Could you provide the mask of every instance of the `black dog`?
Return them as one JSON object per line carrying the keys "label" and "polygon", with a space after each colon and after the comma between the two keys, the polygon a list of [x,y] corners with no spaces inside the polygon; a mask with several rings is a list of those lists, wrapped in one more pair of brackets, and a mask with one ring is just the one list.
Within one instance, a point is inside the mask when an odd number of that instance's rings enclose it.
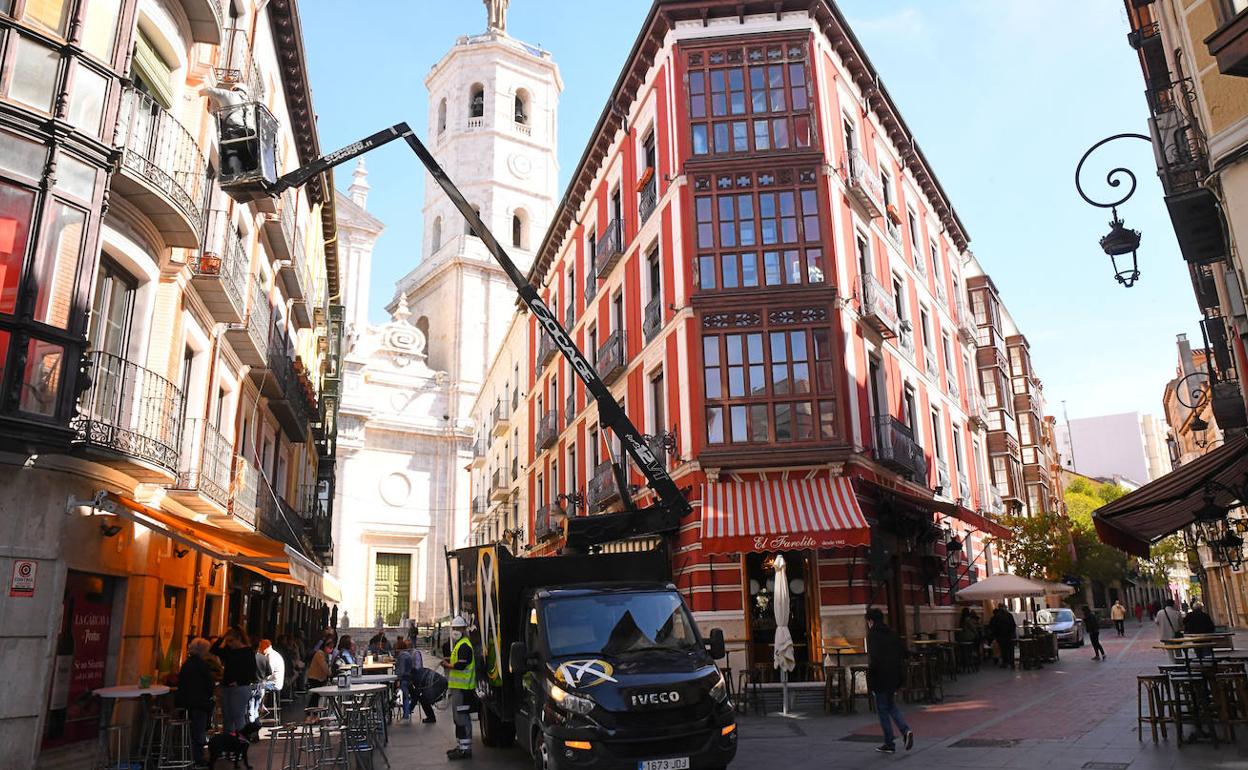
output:
{"label": "black dog", "polygon": [[[223,732],[212,735],[208,742],[209,757],[208,767],[215,770],[217,761],[221,757],[233,760],[233,767],[238,769],[240,760],[248,770],[252,768],[248,758],[249,747],[258,735],[258,725],[255,732],[251,732],[252,725],[248,725],[242,732]],[[252,736],[249,741],[248,734]]]}

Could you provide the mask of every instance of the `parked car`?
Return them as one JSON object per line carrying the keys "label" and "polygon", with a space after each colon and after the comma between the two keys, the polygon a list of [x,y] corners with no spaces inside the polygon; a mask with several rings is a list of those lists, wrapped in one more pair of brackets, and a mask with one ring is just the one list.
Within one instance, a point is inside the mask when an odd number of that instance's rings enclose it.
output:
{"label": "parked car", "polygon": [[1084,643],[1084,630],[1083,621],[1075,616],[1072,610],[1064,608],[1047,608],[1037,611],[1036,618],[1037,624],[1045,630],[1053,634],[1057,639],[1059,646],[1070,646],[1081,647]]}

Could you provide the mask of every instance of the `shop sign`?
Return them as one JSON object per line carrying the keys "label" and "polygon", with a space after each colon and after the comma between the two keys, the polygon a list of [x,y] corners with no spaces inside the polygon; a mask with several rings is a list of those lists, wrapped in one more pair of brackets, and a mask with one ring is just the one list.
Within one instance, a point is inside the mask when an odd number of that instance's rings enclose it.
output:
{"label": "shop sign", "polygon": [[10,596],[28,598],[33,597],[36,588],[37,562],[30,560],[15,560],[10,585]]}

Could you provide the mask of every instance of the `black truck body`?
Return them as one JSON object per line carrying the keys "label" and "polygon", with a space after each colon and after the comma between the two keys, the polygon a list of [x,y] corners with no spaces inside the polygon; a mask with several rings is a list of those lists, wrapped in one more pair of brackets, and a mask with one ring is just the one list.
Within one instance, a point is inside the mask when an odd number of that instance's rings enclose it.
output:
{"label": "black truck body", "polygon": [[665,770],[726,767],[735,755],[737,737],[733,710],[713,658],[722,656],[722,634],[713,631],[709,642],[700,635],[670,577],[670,562],[665,548],[645,552],[515,558],[501,545],[470,547],[453,552],[459,612],[468,621],[470,638],[478,655],[477,680],[483,741],[489,746],[518,742],[536,758],[539,767]]}

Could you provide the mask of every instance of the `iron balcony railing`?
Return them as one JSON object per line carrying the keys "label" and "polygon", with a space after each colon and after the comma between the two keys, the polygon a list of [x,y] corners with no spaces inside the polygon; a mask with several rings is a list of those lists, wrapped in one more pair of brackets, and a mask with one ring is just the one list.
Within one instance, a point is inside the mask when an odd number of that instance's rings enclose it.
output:
{"label": "iron balcony railing", "polygon": [[247,323],[247,333],[262,359],[267,357],[269,348],[269,338],[272,319],[272,309],[267,294],[259,280],[252,281],[252,295]]}
{"label": "iron balcony railing", "polygon": [[[595,270],[591,269],[586,271],[586,279],[584,293],[587,310],[589,306],[589,300],[593,298],[596,292],[598,279]],[[593,259],[592,254],[589,259]]]}
{"label": "iron balcony railing", "polygon": [[946,370],[946,378],[948,385],[948,393],[955,401],[959,400],[961,393],[957,375],[955,372]]}
{"label": "iron balcony railing", "polygon": [[249,460],[239,454],[234,459],[235,470],[231,488],[230,510],[233,516],[255,528],[257,519],[257,491],[259,487],[259,471]]}
{"label": "iron balcony railing", "polygon": [[255,66],[251,53],[251,48],[246,29],[228,28],[224,30],[225,40],[220,50],[218,66],[214,67],[214,74],[218,85],[227,87],[241,83],[247,87],[249,98],[254,101],[261,101],[264,94],[264,87],[259,68]]}
{"label": "iron balcony railing", "polygon": [[549,362],[553,360],[558,350],[549,334],[540,328],[538,331],[539,337],[538,344],[538,348],[535,371],[539,373]]}
{"label": "iron balcony railing", "polygon": [[911,429],[895,418],[889,415],[878,415],[874,418],[876,438],[875,454],[877,461],[886,466],[910,476],[914,481],[927,482],[927,462],[922,447],[915,442]]}
{"label": "iron balcony railing", "polygon": [[491,421],[492,423],[491,434],[497,437],[501,437],[506,435],[510,426],[510,418],[511,414],[506,403],[499,401],[493,408],[491,414]]}
{"label": "iron balcony railing", "polygon": [[639,223],[643,224],[647,222],[657,206],[657,183],[656,179],[653,175],[642,189],[639,195]]}
{"label": "iron balcony railing", "polygon": [[547,504],[536,509],[534,517],[534,534],[536,539],[540,541],[560,534],[562,528],[557,523],[557,516],[558,510],[556,506]]}
{"label": "iron balcony railing", "polygon": [[900,324],[892,292],[887,288],[872,273],[864,273],[860,278],[860,287],[861,316],[864,322],[885,337],[893,338],[898,335]]}
{"label": "iron balcony railing", "polygon": [[596,367],[599,376],[605,383],[609,383],[623,373],[626,367],[627,361],[626,335],[622,329],[615,329],[607,338],[597,350]]}
{"label": "iron balcony railing", "polygon": [[663,305],[661,296],[655,295],[645,306],[643,318],[643,332],[645,340],[648,343],[657,336],[663,325]]}
{"label": "iron balcony railing", "polygon": [[575,310],[575,304],[570,298],[565,311],[564,322],[565,330],[571,331],[575,324],[576,317]]}
{"label": "iron balcony railing", "polygon": [[958,485],[958,497],[965,503],[969,503],[970,491],[968,476],[964,471],[960,471],[957,473]]}
{"label": "iron balcony railing", "polygon": [[959,334],[967,345],[975,345],[977,337],[977,327],[974,319],[965,300],[958,296],[956,307]]}
{"label": "iron balcony railing", "polygon": [[203,247],[197,256],[190,259],[193,285],[202,296],[209,310],[220,320],[233,323],[243,320],[246,310],[246,291],[249,261],[245,248],[226,211],[212,209],[207,216]]}
{"label": "iron balcony railing", "polygon": [[224,508],[229,506],[230,475],[233,449],[229,441],[218,431],[217,427],[202,418],[188,418],[183,426],[183,442],[177,484],[178,489],[194,490]]}
{"label": "iron balcony railing", "polygon": [[474,517],[478,517],[483,516],[486,512],[488,507],[484,498],[480,497],[476,497],[472,500],[471,507],[471,512]]}
{"label": "iron balcony railing", "polygon": [[938,376],[937,355],[934,350],[925,349],[924,353],[925,369],[927,376],[933,380],[937,380]]}
{"label": "iron balcony railing", "polygon": [[950,471],[948,465],[944,460],[937,458],[936,463],[937,478],[936,481],[941,494],[946,497],[953,497],[954,489],[953,491]]}
{"label": "iron balcony railing", "polygon": [[519,466],[518,457],[513,457],[511,461],[511,480],[514,482],[518,480],[519,476]]}
{"label": "iron balcony railing", "polygon": [[558,414],[556,409],[552,408],[540,417],[536,433],[536,444],[538,451],[543,451],[553,446],[557,441],[559,434]]}
{"label": "iron balcony railing", "polygon": [[667,467],[669,450],[665,444],[663,433],[659,433],[649,437],[647,441],[647,446],[658,461],[665,467]]}
{"label": "iron balcony railing", "polygon": [[115,144],[122,149],[122,164],[168,198],[183,216],[194,232],[196,243],[202,234],[202,216],[208,188],[208,164],[193,135],[175,118],[151,97],[131,87],[123,91]]}
{"label": "iron balcony railing", "polygon": [[506,475],[502,469],[496,469],[492,474],[490,490],[492,500],[498,502],[506,499],[509,493]]}
{"label": "iron balcony railing", "polygon": [[595,468],[588,486],[588,505],[591,510],[596,510],[609,504],[620,496],[613,469],[613,465],[609,460],[601,463]]}
{"label": "iron balcony railing", "polygon": [[846,184],[852,197],[861,205],[872,218],[882,216],[884,212],[883,191],[880,179],[872,173],[870,166],[859,150],[853,149],[849,151],[847,167],[844,171]]}
{"label": "iron balcony railing", "polygon": [[96,351],[85,354],[89,385],[79,400],[77,414],[71,425],[75,432],[74,441],[81,445],[109,450],[165,469],[174,474],[178,472],[181,441],[183,394],[174,384],[156,373],[116,355]]}
{"label": "iron balcony railing", "polygon": [[575,420],[577,413],[575,393],[573,392],[568,395],[565,404],[565,423],[570,426]]}
{"label": "iron balcony railing", "polygon": [[598,277],[604,277],[624,253],[624,228],[622,219],[612,219],[600,235],[595,247],[594,262],[595,272]]}

